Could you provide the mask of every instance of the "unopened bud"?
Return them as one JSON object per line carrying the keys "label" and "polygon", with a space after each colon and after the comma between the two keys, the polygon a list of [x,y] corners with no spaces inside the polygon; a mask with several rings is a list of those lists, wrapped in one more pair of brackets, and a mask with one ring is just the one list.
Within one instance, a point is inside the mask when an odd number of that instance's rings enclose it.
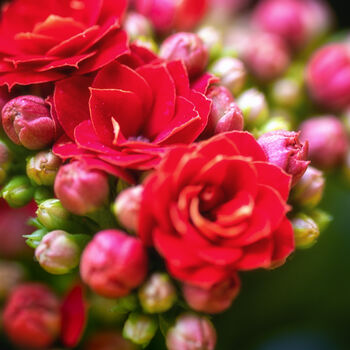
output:
{"label": "unopened bud", "polygon": [[316,242],[319,236],[320,232],[318,227],[315,221],[311,217],[306,215],[302,213],[297,214],[291,221],[293,226],[294,231],[295,243],[296,248],[302,249],[306,249],[312,247]]}
{"label": "unopened bud", "polygon": [[10,152],[7,146],[0,140],[0,185],[1,185],[5,182],[10,165],[10,164],[12,157]]}
{"label": "unopened bud", "polygon": [[7,135],[15,144],[22,145],[28,149],[35,150],[44,148],[52,143],[55,137],[55,125],[50,113],[49,108],[44,99],[36,96],[26,95],[28,96],[20,96],[11,100],[3,107],[2,114],[2,119],[3,127]]}
{"label": "unopened bud", "polygon": [[186,66],[189,76],[193,77],[197,76],[203,72],[207,65],[209,57],[207,48],[200,37],[196,34],[187,32],[181,32],[172,35],[165,40],[162,44],[160,48],[160,57],[170,61],[177,60],[182,60]]}
{"label": "unopened bud", "polygon": [[15,176],[8,182],[2,190],[2,195],[3,197],[11,207],[16,208],[21,207],[27,204],[32,200],[34,193],[34,189],[31,185],[29,179],[25,176]]}
{"label": "unopened bud", "polygon": [[35,256],[42,268],[48,272],[54,274],[64,274],[69,272],[79,264],[81,249],[74,239],[74,235],[71,235],[64,231],[60,230],[56,230],[45,235],[35,251]]}
{"label": "unopened bud", "polygon": [[266,133],[270,133],[269,132],[281,130],[290,131],[292,127],[290,118],[286,116],[282,115],[283,116],[279,115],[274,117],[269,118],[267,122],[259,129],[259,136],[261,136]]}
{"label": "unopened bud", "polygon": [[271,92],[271,96],[275,104],[282,107],[291,108],[296,107],[301,101],[303,94],[302,88],[300,83],[296,80],[288,77],[277,80],[273,85]]}
{"label": "unopened bud", "polygon": [[309,212],[309,216],[315,221],[319,229],[320,233],[321,233],[328,228],[329,224],[332,222],[333,218],[332,216],[323,210],[318,208],[316,208]]}
{"label": "unopened bud", "polygon": [[144,16],[136,12],[129,12],[125,18],[123,26],[125,30],[128,34],[131,41],[133,41],[140,37],[152,37],[153,33],[152,32],[152,25],[148,19]]}
{"label": "unopened bud", "polygon": [[269,110],[266,99],[263,93],[253,88],[242,93],[238,98],[237,103],[243,114],[246,126],[250,128],[258,127],[262,125],[267,119],[269,115]]}
{"label": "unopened bud", "polygon": [[154,318],[146,315],[135,313],[131,313],[128,318],[124,325],[123,334],[124,338],[131,340],[135,344],[146,346],[152,339],[157,331],[158,325]]}
{"label": "unopened bud", "polygon": [[220,78],[220,83],[231,91],[233,94],[235,96],[241,92],[245,84],[246,78],[247,73],[243,62],[235,58],[229,57],[223,57],[214,62],[210,70],[212,73]]}
{"label": "unopened bud", "polygon": [[293,199],[300,205],[304,207],[311,208],[315,207],[319,203],[322,198],[323,193],[325,185],[325,179],[322,172],[313,167],[309,166],[304,174],[293,189]]}
{"label": "unopened bud", "polygon": [[50,151],[42,151],[31,157],[27,160],[26,171],[28,177],[37,185],[52,186],[54,182],[56,175],[61,164],[61,160],[55,155]]}
{"label": "unopened bud", "polygon": [[68,222],[71,216],[71,215],[61,204],[60,200],[56,199],[48,199],[39,204],[38,208],[36,212],[37,216],[39,220],[48,230],[63,229],[67,227],[69,223]]}
{"label": "unopened bud", "polygon": [[5,261],[0,260],[0,300],[4,298],[11,292],[13,288],[21,282],[24,278],[25,273],[23,267],[19,264],[17,262]]}
{"label": "unopened bud", "polygon": [[107,175],[103,172],[98,170],[92,170],[87,167],[84,161],[74,161],[74,162],[61,166],[56,177],[54,187],[55,193],[64,207],[73,213],[79,215],[84,215],[95,211],[104,205],[107,201],[109,193],[109,187]]}
{"label": "unopened bud", "polygon": [[198,316],[194,314],[188,313],[180,316],[173,327],[168,331],[166,338],[166,343],[169,350],[195,350],[199,349],[204,350],[214,350],[216,343],[216,332],[211,322],[207,318]]}
{"label": "unopened bud", "polygon": [[144,311],[148,313],[160,313],[165,312],[171,308],[176,300],[177,297],[175,288],[168,275],[163,273],[154,273],[144,285],[140,288],[138,293],[140,302]]}
{"label": "unopened bud", "polygon": [[223,36],[222,34],[216,27],[212,26],[205,26],[200,29],[197,33],[204,43],[204,44],[207,48],[211,60],[218,58],[223,48]]}

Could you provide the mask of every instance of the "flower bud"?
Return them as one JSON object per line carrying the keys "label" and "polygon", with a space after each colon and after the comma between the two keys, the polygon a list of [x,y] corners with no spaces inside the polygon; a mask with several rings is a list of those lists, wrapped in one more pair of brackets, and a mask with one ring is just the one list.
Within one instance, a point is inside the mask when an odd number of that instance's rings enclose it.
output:
{"label": "flower bud", "polygon": [[200,38],[201,38],[209,53],[210,59],[215,59],[219,57],[221,52],[223,48],[223,36],[222,34],[216,27],[212,26],[205,26],[200,29],[197,33]]}
{"label": "flower bud", "polygon": [[7,296],[12,290],[17,285],[24,279],[25,272],[21,265],[15,262],[7,261],[0,261],[0,300]]}
{"label": "flower bud", "polygon": [[131,41],[135,40],[139,37],[152,37],[153,33],[152,32],[152,25],[148,19],[144,16],[143,15],[136,12],[129,12],[126,17],[123,25],[124,29],[128,34]]}
{"label": "flower bud", "polygon": [[124,338],[131,340],[135,344],[146,346],[152,339],[157,331],[158,325],[154,318],[146,315],[135,313],[131,313],[128,318],[124,325],[123,334]]}
{"label": "flower bud", "polygon": [[1,185],[5,182],[12,157],[10,152],[7,146],[0,140],[0,185]]}
{"label": "flower bud", "polygon": [[306,249],[312,247],[316,242],[319,236],[320,232],[318,227],[315,221],[311,217],[306,215],[302,213],[298,213],[291,221],[293,226],[294,231],[295,243],[296,248],[302,249]]}
{"label": "flower bud", "polygon": [[55,155],[50,151],[42,151],[31,157],[27,160],[26,171],[28,177],[37,185],[52,186],[54,182],[56,175],[61,164],[61,160]]}
{"label": "flower bud", "polygon": [[114,213],[119,222],[127,229],[136,232],[137,230],[139,213],[143,190],[143,186],[139,185],[140,186],[131,187],[124,190],[118,195],[114,203],[113,208]]}
{"label": "flower bud", "polygon": [[85,283],[89,285],[95,292],[103,296],[114,298],[127,295],[132,289],[138,287],[146,278],[148,266],[148,262],[146,250],[139,239],[128,235],[121,231],[111,229],[102,231],[95,235],[92,241],[88,244],[83,253],[80,268],[81,276]]}
{"label": "flower bud", "polygon": [[116,332],[105,331],[96,333],[89,337],[83,350],[137,350],[135,345],[123,338],[123,336]]}
{"label": "flower bud", "polygon": [[64,274],[69,272],[79,264],[81,250],[79,246],[75,241],[73,236],[62,230],[55,230],[45,235],[35,251],[35,256],[42,268],[48,272],[54,274]]}
{"label": "flower bud", "polygon": [[308,208],[312,208],[318,205],[322,198],[323,193],[325,185],[325,179],[322,172],[311,166],[309,166],[304,174],[293,189],[293,199],[300,205]]}
{"label": "flower bud", "polygon": [[350,50],[349,46],[341,43],[335,43],[323,47],[316,52],[312,57],[308,65],[306,73],[306,78],[307,86],[312,97],[318,104],[327,108],[335,110],[341,110],[350,106]]}
{"label": "flower bud", "polygon": [[5,307],[3,318],[5,331],[13,343],[24,348],[45,348],[51,345],[55,340],[58,335],[60,328],[60,303],[54,294],[45,285],[32,283],[19,285],[12,293]]}
{"label": "flower bud", "polygon": [[269,114],[269,110],[266,99],[263,93],[253,88],[242,93],[238,98],[237,103],[239,107],[243,113],[245,124],[250,128],[257,127],[263,124],[267,119]]}
{"label": "flower bud", "polygon": [[55,138],[55,125],[50,113],[49,108],[44,99],[36,96],[26,95],[28,96],[20,96],[11,100],[3,107],[2,114],[2,119],[3,127],[7,135],[15,144],[22,145],[28,149],[35,150],[44,148],[52,143]]}
{"label": "flower bud", "polygon": [[302,96],[302,90],[301,85],[296,79],[288,78],[283,78],[276,81],[273,85],[271,91],[271,97],[274,103],[282,107],[290,108],[295,107],[301,102]]}
{"label": "flower bud", "polygon": [[175,302],[177,297],[175,288],[170,279],[168,275],[163,273],[154,273],[144,284],[139,290],[138,294],[140,302],[144,311],[148,313],[160,313],[165,312],[171,308]]}
{"label": "flower bud", "polygon": [[308,140],[309,144],[309,159],[311,160],[312,164],[323,169],[330,169],[340,164],[344,161],[348,147],[347,134],[340,120],[334,116],[322,116],[320,117],[315,117],[307,120],[301,124],[300,128],[301,132],[300,136],[301,140]]}
{"label": "flower bud", "polygon": [[209,57],[208,50],[205,45],[201,38],[197,34],[186,32],[181,32],[172,35],[165,40],[161,45],[159,54],[162,58],[170,61],[175,60],[182,60],[186,66],[189,76],[193,77],[197,76],[203,72],[207,65]]}
{"label": "flower bud", "polygon": [[291,130],[292,127],[290,118],[287,116],[281,115],[283,116],[279,115],[274,117],[269,118],[265,124],[259,129],[259,134],[260,136],[266,133],[274,131],[283,130]]}
{"label": "flower bud", "polygon": [[167,334],[166,339],[167,348],[170,350],[195,350],[199,349],[206,350],[214,350],[216,343],[216,333],[214,328],[210,321],[207,318],[188,313],[189,314],[182,314],[177,320],[173,328],[171,328]]}
{"label": "flower bud", "polygon": [[243,62],[235,58],[229,57],[223,57],[214,62],[210,70],[212,73],[220,78],[220,83],[231,91],[233,95],[237,95],[243,88],[246,80],[246,70]]}
{"label": "flower bud", "polygon": [[6,184],[2,190],[2,195],[3,197],[11,207],[16,208],[21,207],[27,204],[32,200],[34,193],[34,189],[31,185],[29,179],[25,176],[15,176]]}
{"label": "flower bud", "polygon": [[50,188],[45,186],[40,186],[35,189],[34,195],[34,199],[35,201],[38,205],[44,201],[48,199],[50,199],[54,196],[53,189]]}
{"label": "flower bud", "polygon": [[237,296],[239,292],[240,288],[240,282],[238,276],[235,276],[234,278],[224,281],[216,285],[210,289],[205,289],[195,286],[187,284],[183,284],[183,291],[184,297],[187,303],[192,309],[196,311],[214,314],[215,313],[220,313],[224,311],[230,307],[233,301]]}
{"label": "flower bud", "polygon": [[107,175],[103,171],[89,169],[83,161],[75,161],[60,167],[55,180],[54,188],[56,196],[59,198],[63,206],[74,214],[83,215],[93,212],[105,204],[108,198],[109,192],[109,188]]}
{"label": "flower bud", "polygon": [[332,216],[323,210],[318,208],[316,208],[309,212],[309,216],[314,220],[318,227],[320,232],[321,233],[328,228],[329,224],[332,222],[333,218]]}
{"label": "flower bud", "polygon": [[71,215],[68,211],[64,208],[59,200],[54,198],[55,199],[50,199],[46,200],[39,204],[38,208],[36,212],[38,218],[41,224],[42,224],[49,230],[53,230],[62,228],[66,228]]}

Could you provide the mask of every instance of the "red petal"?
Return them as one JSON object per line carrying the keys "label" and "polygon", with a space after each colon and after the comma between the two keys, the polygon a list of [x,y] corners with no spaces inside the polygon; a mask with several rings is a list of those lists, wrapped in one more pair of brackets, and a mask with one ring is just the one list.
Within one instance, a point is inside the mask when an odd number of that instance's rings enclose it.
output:
{"label": "red petal", "polygon": [[191,87],[193,89],[205,95],[210,85],[218,82],[219,80],[220,79],[214,76],[214,75],[207,73],[205,73],[194,81],[192,82]]}
{"label": "red petal", "polygon": [[274,247],[272,259],[274,261],[278,261],[286,259],[295,249],[294,236],[293,228],[289,220],[285,218],[277,230],[274,231],[273,235]]}
{"label": "red petal", "polygon": [[223,266],[223,267],[234,264],[241,258],[242,254],[242,250],[238,248],[232,248],[212,245],[207,247],[203,248],[198,251],[199,256],[205,260],[210,264]]}
{"label": "red petal", "polygon": [[60,40],[44,35],[36,34],[28,32],[24,33],[20,33],[16,35],[15,39],[17,44],[21,50],[27,53],[34,54],[44,54],[53,46],[57,44]]}
{"label": "red petal", "polygon": [[65,135],[64,135],[54,144],[53,149],[53,153],[57,155],[59,157],[63,159],[67,159],[76,157],[89,156],[94,156],[94,154],[80,148]]}
{"label": "red petal", "polygon": [[68,67],[72,67],[78,69],[79,67],[79,63],[80,63],[87,59],[91,57],[96,53],[94,52],[90,52],[90,53],[71,57],[57,60],[53,60],[49,63],[38,69],[39,72],[45,71],[53,69]]}
{"label": "red petal", "polygon": [[189,93],[190,93],[189,80],[187,70],[185,66],[184,65],[183,61],[174,61],[167,63],[167,68],[171,75],[174,81],[177,95],[188,97]]}

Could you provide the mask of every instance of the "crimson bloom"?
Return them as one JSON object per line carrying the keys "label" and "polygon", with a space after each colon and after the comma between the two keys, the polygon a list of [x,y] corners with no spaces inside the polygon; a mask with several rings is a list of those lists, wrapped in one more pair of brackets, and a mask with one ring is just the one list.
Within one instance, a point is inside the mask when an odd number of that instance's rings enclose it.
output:
{"label": "crimson bloom", "polygon": [[[166,62],[155,60],[153,62],[139,66],[133,69],[116,61],[101,69],[94,78],[76,76],[56,83],[54,95],[54,103],[58,119],[68,137],[59,140],[54,147],[54,153],[64,159],[84,157],[88,164],[113,174],[130,180],[122,169],[148,170],[158,164],[165,148],[171,145],[180,143],[187,144],[193,142],[206,127],[211,104],[210,100],[197,90],[191,89],[185,67],[180,61]],[[205,77],[196,81],[197,88],[205,92],[209,77]],[[135,63],[135,57],[127,61]]]}
{"label": "crimson bloom", "polygon": [[15,0],[3,8],[0,24],[0,85],[6,84],[10,88],[17,84],[22,85],[55,81],[75,72],[82,74],[94,71],[107,64],[128,51],[126,32],[120,30],[121,23],[127,4],[126,0],[79,0],[75,1],[65,0],[36,1],[26,0]]}
{"label": "crimson bloom", "polygon": [[281,264],[294,249],[294,240],[292,227],[285,215],[289,208],[286,202],[289,194],[291,179],[282,169],[268,162],[264,152],[252,135],[246,132],[232,131],[234,132],[220,134],[204,142],[188,146],[180,146],[171,150],[155,172],[145,182],[139,222],[139,233],[144,242],[153,245],[166,261],[168,269],[173,276],[189,284],[208,289],[219,283],[235,276],[236,270],[249,270],[262,267],[267,268]]}

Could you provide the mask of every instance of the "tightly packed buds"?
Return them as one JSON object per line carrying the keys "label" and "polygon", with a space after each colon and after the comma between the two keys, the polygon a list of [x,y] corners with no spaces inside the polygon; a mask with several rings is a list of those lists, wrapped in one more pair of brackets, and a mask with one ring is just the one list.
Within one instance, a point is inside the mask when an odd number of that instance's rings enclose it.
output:
{"label": "tightly packed buds", "polygon": [[79,264],[81,249],[75,240],[73,235],[71,235],[64,231],[60,230],[55,230],[45,235],[35,251],[35,256],[42,268],[48,272],[54,274],[64,274],[69,272]]}
{"label": "tightly packed buds", "polygon": [[342,163],[343,162],[349,145],[346,132],[344,127],[340,120],[334,116],[322,116],[320,117],[316,117],[309,119],[301,124],[300,128],[301,132],[300,136],[301,140],[308,140],[309,144],[309,158],[314,166],[324,169],[330,169]]}
{"label": "tightly packed buds", "polygon": [[305,172],[309,164],[307,160],[308,150],[308,145],[307,141],[303,143],[299,142],[299,133],[281,130],[277,130],[262,135],[257,141],[264,151],[267,157],[269,162],[278,166],[287,172],[288,174],[292,176],[292,185],[295,185]]}
{"label": "tightly packed buds", "polygon": [[80,266],[80,270],[83,281],[87,284],[98,294],[108,297],[114,298],[127,295],[134,288],[138,287],[146,278],[148,266],[148,261],[146,251],[140,240],[130,236],[121,231],[115,230],[104,230],[95,235],[92,241],[86,247],[83,253]]}
{"label": "tightly packed buds", "polygon": [[202,135],[204,135],[209,137],[213,135],[228,131],[237,130],[242,130],[244,122],[242,113],[239,108],[234,101],[234,99],[231,93],[228,89],[223,86],[219,86],[213,85],[208,90],[206,96],[212,100],[211,112],[208,119],[208,123]]}
{"label": "tightly packed buds", "polygon": [[257,127],[263,124],[267,119],[269,114],[269,110],[266,99],[263,93],[253,88],[248,90],[247,90],[240,95],[237,101],[237,103],[243,114],[246,125],[250,128]]}
{"label": "tightly packed buds", "polygon": [[136,350],[136,346],[127,340],[123,338],[121,334],[114,332],[106,331],[94,334],[88,339],[84,350]]}
{"label": "tightly packed buds", "polygon": [[131,340],[135,344],[146,346],[150,342],[154,336],[156,332],[158,327],[157,323],[154,318],[146,315],[135,313],[131,313],[128,318],[124,325],[123,334],[124,338]]}
{"label": "tightly packed buds", "polygon": [[3,318],[5,332],[13,343],[26,349],[31,348],[46,348],[54,342],[60,330],[60,303],[54,294],[44,284],[24,284],[17,287],[12,293],[5,307]]}
{"label": "tightly packed buds", "polygon": [[31,185],[29,179],[25,176],[14,176],[7,184],[6,184],[2,190],[2,196],[11,207],[16,208],[21,207],[27,204],[32,200],[34,193],[34,189]]}
{"label": "tightly packed buds", "polygon": [[224,281],[216,285],[210,289],[205,289],[187,284],[183,285],[183,291],[184,297],[187,303],[193,310],[201,312],[210,313],[219,313],[224,311],[230,307],[233,301],[239,293],[240,287],[240,282],[237,276],[235,279],[229,280]]}
{"label": "tightly packed buds", "polygon": [[168,275],[163,273],[154,273],[143,285],[139,290],[139,299],[142,307],[145,312],[150,313],[160,313],[165,312],[171,308],[175,302],[177,297],[175,288]]}
{"label": "tightly packed buds", "polygon": [[283,78],[276,81],[273,85],[271,91],[271,96],[274,102],[279,106],[288,108],[292,108],[296,106],[301,102],[302,96],[302,90],[301,85],[296,80],[289,78]]}
{"label": "tightly packed buds", "polygon": [[19,96],[9,101],[2,109],[2,122],[4,130],[8,136],[15,144],[22,145],[31,150],[36,150],[44,148],[52,143],[55,138],[55,123],[51,117],[49,108],[44,99],[36,96],[26,95],[28,96]]}
{"label": "tightly packed buds", "polygon": [[49,199],[40,203],[36,212],[38,218],[41,224],[42,224],[49,230],[53,230],[66,227],[71,215],[62,205],[58,199]]}
{"label": "tightly packed buds", "polygon": [[11,154],[7,146],[0,140],[0,185],[3,184],[7,176],[7,173],[10,166],[11,156]]}
{"label": "tightly packed buds", "polygon": [[15,262],[8,261],[4,261],[0,260],[0,300],[7,296],[11,292],[13,288],[21,282],[24,278],[25,273],[23,267],[19,264]]}
{"label": "tightly packed buds", "polygon": [[223,47],[223,36],[222,34],[216,27],[212,26],[205,26],[200,29],[197,33],[200,38],[201,38],[209,53],[210,59],[214,59],[218,57],[220,54]]}
{"label": "tightly packed buds", "polygon": [[215,75],[220,78],[220,83],[231,91],[233,95],[237,95],[242,90],[244,86],[246,81],[246,77],[247,73],[243,62],[235,58],[229,57],[223,57],[214,62],[213,66],[211,68],[211,72]]}
{"label": "tightly packed buds", "polygon": [[84,215],[93,212],[103,206],[107,201],[109,193],[109,188],[107,175],[103,172],[98,170],[90,170],[83,161],[75,161],[60,167],[55,180],[54,188],[56,196],[58,197],[64,207],[73,213],[79,215]]}
{"label": "tightly packed buds", "polygon": [[319,228],[315,221],[311,217],[306,215],[302,213],[301,212],[291,220],[293,227],[294,231],[295,243],[296,248],[302,249],[306,249],[312,247],[316,242],[320,234]]}
{"label": "tightly packed buds", "polygon": [[126,189],[119,194],[116,199],[113,206],[113,211],[115,215],[118,220],[126,229],[136,232],[138,224],[138,219],[141,201],[143,189],[143,187],[139,185],[140,186],[131,187]]}
{"label": "tightly packed buds", "polygon": [[166,342],[168,350],[214,350],[216,343],[216,333],[214,328],[210,321],[207,318],[198,316],[194,314],[182,314],[177,320],[173,328],[170,329],[166,337]]}
{"label": "tightly packed buds", "polygon": [[350,49],[349,45],[338,43],[330,44],[317,51],[312,57],[308,65],[306,75],[307,86],[312,97],[317,103],[329,109],[340,110],[344,109],[350,106]]}
{"label": "tightly packed buds", "polygon": [[52,186],[54,182],[56,175],[61,164],[61,160],[55,155],[50,151],[42,151],[31,157],[27,160],[26,171],[28,177],[37,185]]}
{"label": "tightly packed buds", "polygon": [[193,77],[197,76],[203,72],[206,67],[208,63],[209,55],[208,50],[201,38],[197,34],[186,32],[181,32],[172,35],[165,40],[161,45],[159,54],[162,58],[170,61],[175,60],[182,60],[187,69],[189,76]]}
{"label": "tightly packed buds", "polygon": [[184,30],[189,30],[196,26],[205,14],[207,7],[207,0],[184,0],[180,1],[176,0],[134,0],[134,5],[137,11],[150,19],[157,31],[162,32],[167,32],[173,29],[177,31]]}
{"label": "tightly packed buds", "polygon": [[290,62],[289,51],[283,40],[279,37],[273,34],[265,33],[255,33],[252,38],[244,53],[244,61],[248,68],[257,79],[264,82],[272,80],[282,75],[288,67]]}
{"label": "tightly packed buds", "polygon": [[304,174],[293,189],[293,199],[300,205],[304,207],[311,208],[317,206],[322,198],[323,193],[325,185],[325,179],[322,172],[311,166],[309,166]]}
{"label": "tightly packed buds", "polygon": [[123,27],[128,34],[131,41],[133,41],[139,38],[140,37],[151,37],[152,35],[152,26],[148,19],[144,16],[138,13],[134,12],[129,12],[126,17],[124,21]]}

